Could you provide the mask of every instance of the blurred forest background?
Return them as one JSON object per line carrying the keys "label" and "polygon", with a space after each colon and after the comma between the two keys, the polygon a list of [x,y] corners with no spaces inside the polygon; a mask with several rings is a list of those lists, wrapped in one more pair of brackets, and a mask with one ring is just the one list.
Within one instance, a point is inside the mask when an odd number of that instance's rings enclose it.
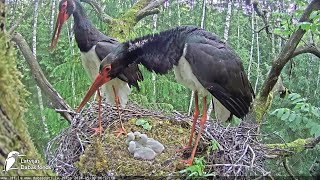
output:
{"label": "blurred forest background", "polygon": [[[230,1],[208,0],[167,0],[163,5],[159,14],[149,16],[143,19],[131,30],[129,39],[161,31],[181,25],[196,25],[216,34],[229,44],[240,56],[255,92],[259,91],[265,79],[273,61],[282,48],[289,36],[299,27],[307,31],[300,44],[314,44],[319,45],[320,25],[319,21],[320,11],[312,13],[310,18],[318,20],[312,23],[297,23],[308,3],[308,0],[259,0],[258,7],[261,14],[257,14],[252,5],[247,6],[245,1],[240,0]],[[7,0],[7,25],[8,29],[21,20],[20,26],[15,30],[22,34],[32,49],[45,75],[53,86],[72,108],[76,108],[84,96],[91,83],[82,66],[79,52],[73,36],[73,18],[69,19],[62,29],[60,40],[54,53],[49,53],[49,47],[57,14],[59,0]],[[273,134],[281,137],[286,143],[301,138],[315,137],[320,135],[320,99],[319,95],[320,87],[320,60],[317,56],[310,54],[302,54],[290,60],[281,74],[285,86],[290,90],[291,94],[282,99],[275,95],[272,106],[265,118],[261,131],[265,134]],[[44,153],[48,141],[61,132],[69,124],[60,115],[50,108],[50,102],[37,86],[33,78],[28,65],[18,50],[18,68],[23,76],[23,82],[30,94],[27,99],[29,105],[26,116],[29,132],[40,154]],[[187,114],[192,114],[191,109],[192,92],[176,82],[172,72],[165,76],[161,76],[148,72],[143,68],[144,81],[140,83],[141,90],[139,94],[135,88],[129,98],[145,108],[161,110],[168,112],[177,111]],[[288,158],[289,164],[296,175],[309,175],[308,170],[316,158],[320,156],[320,146],[312,150],[304,151]],[[95,0],[100,4],[103,11],[116,19],[135,3],[135,0]],[[82,3],[85,8],[89,18],[98,29],[108,35],[108,26],[100,20],[93,8],[86,3]],[[268,165],[275,175],[286,175],[284,168],[279,168],[283,161],[273,161]],[[284,143],[282,142],[271,142],[266,135],[264,141],[268,143]],[[268,19],[267,25],[264,19]]]}

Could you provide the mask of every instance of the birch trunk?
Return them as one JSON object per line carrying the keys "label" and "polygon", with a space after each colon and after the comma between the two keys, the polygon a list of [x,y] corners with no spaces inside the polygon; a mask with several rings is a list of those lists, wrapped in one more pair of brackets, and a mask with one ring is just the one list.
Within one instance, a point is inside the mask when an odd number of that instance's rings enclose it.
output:
{"label": "birch trunk", "polygon": [[224,32],[224,42],[227,42],[228,40],[229,31],[230,27],[230,24],[232,12],[232,2],[233,1],[229,0],[228,4],[228,8],[227,12],[226,21]]}
{"label": "birch trunk", "polygon": [[[153,103],[156,103],[156,91],[157,93],[156,88],[156,75],[153,71],[152,73],[152,77],[153,91],[153,97],[152,99]],[[153,16],[153,34],[156,33],[157,27],[157,21],[158,15],[156,14],[154,15]]]}
{"label": "birch trunk", "polygon": [[178,13],[177,11],[178,15],[178,26],[182,25],[181,24],[181,18],[180,7],[179,0],[177,0],[177,7]]}
{"label": "birch trunk", "polygon": [[[252,35],[251,42],[250,57],[250,59],[248,69],[248,78],[250,82],[251,73],[251,70],[253,59],[254,42],[255,35],[254,28],[254,17],[255,19],[254,13],[255,15],[254,11],[252,11],[251,18],[251,26],[252,32],[251,30]],[[253,7],[252,8],[253,10]]]}
{"label": "birch trunk", "polygon": [[[224,32],[224,37],[223,41],[226,42],[228,41],[229,30],[230,28],[230,24],[232,12],[232,1],[230,0],[228,3],[228,7],[227,11],[226,20]],[[210,98],[210,102],[207,112],[207,119],[209,119],[214,107],[213,108],[213,103],[211,95]]]}
{"label": "birch trunk", "polygon": [[237,45],[237,49],[240,49],[240,16],[241,12],[240,11],[241,5],[239,1],[239,7],[237,9],[237,41],[238,39]]}
{"label": "birch trunk", "polygon": [[[202,9],[202,11],[201,24],[200,23],[201,28],[205,28],[204,23],[205,23],[206,13],[206,0],[203,0]],[[194,95],[194,91],[192,91],[191,94],[189,105],[188,112],[188,116],[192,115],[191,114],[191,112],[193,101]]]}
{"label": "birch trunk", "polygon": [[[257,92],[257,88],[259,80],[260,74],[260,55],[259,40],[259,33],[257,33],[256,36],[257,52],[257,61],[256,76],[256,80],[255,85],[254,92]],[[256,17],[256,27],[258,30],[258,20]]]}
{"label": "birch trunk", "polygon": [[[74,48],[74,42],[73,29],[72,25],[74,24],[72,18],[72,20],[68,22],[67,26],[68,38],[71,56],[72,57],[74,57],[75,53],[73,46]],[[73,98],[73,101],[76,102],[77,102],[76,100],[75,85],[74,81],[75,77],[74,78],[75,70],[75,63],[73,63],[71,71],[71,94]]]}
{"label": "birch trunk", "polygon": [[52,0],[51,3],[52,1],[51,9],[50,18],[49,29],[50,27],[50,32],[49,36],[52,36],[53,32],[54,24],[55,10],[56,0]]}
{"label": "birch trunk", "polygon": [[[40,1],[36,0],[34,2],[34,15],[33,19],[32,36],[32,51],[34,56],[36,57],[36,49],[37,37],[36,39],[37,33],[37,29],[38,11],[39,2]],[[39,105],[40,111],[41,120],[43,125],[46,136],[49,137],[49,133],[47,125],[46,120],[44,113],[44,109],[42,96],[41,89],[37,86],[36,85],[38,101]]]}

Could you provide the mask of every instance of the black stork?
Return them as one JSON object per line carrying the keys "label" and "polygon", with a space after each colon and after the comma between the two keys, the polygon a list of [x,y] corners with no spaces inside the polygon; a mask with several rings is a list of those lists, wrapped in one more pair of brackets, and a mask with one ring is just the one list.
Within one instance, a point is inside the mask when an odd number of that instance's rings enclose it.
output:
{"label": "black stork", "polygon": [[[72,14],[74,18],[74,32],[76,41],[81,53],[82,65],[92,81],[99,75],[99,67],[102,59],[106,57],[113,49],[119,45],[117,41],[103,34],[92,25],[87,16],[79,0],[62,0],[59,4],[59,12],[51,44],[51,49],[55,48],[59,37],[62,26]],[[122,124],[119,108],[120,107],[124,108],[128,100],[128,96],[130,93],[130,85],[134,86],[139,89],[137,81],[143,80],[143,76],[138,68],[137,64],[133,64],[127,67],[112,80],[112,82],[107,84],[102,87],[103,96],[106,97],[107,101],[112,104],[116,104],[121,127],[118,129],[118,136],[125,132],[125,130]],[[99,103],[99,113],[98,117],[99,121],[99,127],[92,129],[96,132],[93,134],[102,133],[101,116],[101,96],[99,88],[97,88]],[[78,113],[86,103],[82,103],[77,110]]]}
{"label": "black stork", "polygon": [[86,95],[85,100],[92,96],[96,89],[100,86],[110,81],[116,77],[122,72],[124,68],[133,63],[140,63],[150,71],[161,74],[165,74],[173,69],[177,81],[195,92],[195,105],[194,118],[189,142],[183,150],[192,147],[193,136],[199,113],[198,100],[198,93],[201,93],[203,98],[203,114],[200,123],[200,129],[190,158],[184,161],[187,165],[191,165],[195,156],[196,150],[206,119],[207,106],[206,97],[211,94],[214,97],[216,117],[220,120],[228,120],[233,115],[243,119],[248,112],[255,95],[245,72],[241,61],[237,54],[227,45],[220,40],[217,36],[200,28],[191,26],[183,26],[167,30],[155,35],[150,35],[130,41],[121,44],[105,58],[103,60],[100,66],[100,73]]}

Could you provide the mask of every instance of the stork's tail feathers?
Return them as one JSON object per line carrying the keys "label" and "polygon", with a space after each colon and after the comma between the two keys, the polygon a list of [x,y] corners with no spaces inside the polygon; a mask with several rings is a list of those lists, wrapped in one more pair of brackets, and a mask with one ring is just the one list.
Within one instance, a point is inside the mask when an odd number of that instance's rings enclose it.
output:
{"label": "stork's tail feathers", "polygon": [[217,88],[208,88],[209,92],[214,96],[214,104],[215,114],[218,119],[222,121],[226,121],[229,120],[232,115],[234,115],[239,118],[243,119],[249,112],[253,100],[253,96],[252,93],[250,98],[250,96],[246,96],[238,97],[231,96],[227,93],[217,90]]}

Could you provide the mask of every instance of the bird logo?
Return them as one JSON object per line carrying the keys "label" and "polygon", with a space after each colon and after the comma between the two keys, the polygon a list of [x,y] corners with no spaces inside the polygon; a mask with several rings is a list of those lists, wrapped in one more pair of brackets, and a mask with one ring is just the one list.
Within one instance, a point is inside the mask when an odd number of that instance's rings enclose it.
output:
{"label": "bird logo", "polygon": [[9,153],[6,159],[3,171],[8,172],[10,170],[15,169],[19,169],[17,168],[12,168],[13,164],[14,165],[16,158],[22,156],[26,156],[24,155],[23,155],[16,151],[13,151]]}

